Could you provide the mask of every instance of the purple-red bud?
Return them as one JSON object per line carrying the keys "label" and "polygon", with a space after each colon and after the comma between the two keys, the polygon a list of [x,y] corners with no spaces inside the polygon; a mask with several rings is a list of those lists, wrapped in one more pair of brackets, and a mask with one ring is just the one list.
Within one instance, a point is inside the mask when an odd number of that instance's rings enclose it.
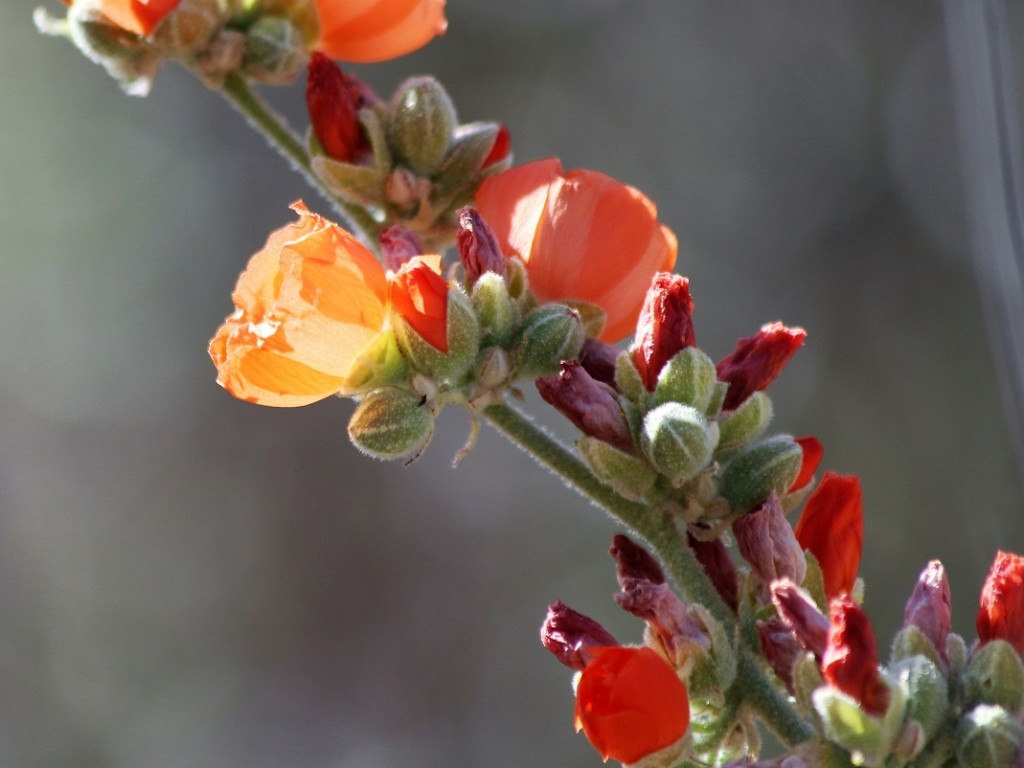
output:
{"label": "purple-red bud", "polygon": [[417,235],[404,227],[395,225],[383,228],[378,235],[382,250],[382,260],[384,268],[389,271],[397,273],[403,265],[416,256],[424,254],[423,246]]}
{"label": "purple-red bud", "polygon": [[621,351],[618,347],[589,336],[584,342],[583,346],[578,356],[579,361],[585,370],[596,380],[615,388],[615,380],[616,362]]}
{"label": "purple-red bud", "polygon": [[700,621],[690,615],[685,604],[666,583],[656,584],[643,579],[627,578],[622,580],[622,591],[614,597],[619,606],[636,616],[645,620],[658,637],[669,656],[674,657],[676,651],[688,643],[695,643],[704,648],[710,648],[710,641]]}
{"label": "purple-red bud", "polygon": [[757,627],[761,648],[764,656],[769,665],[791,693],[793,690],[793,667],[797,660],[806,652],[790,628],[781,618],[772,617],[764,621],[757,621]]}
{"label": "purple-red bud", "polygon": [[829,630],[826,649],[821,660],[822,675],[828,684],[856,700],[867,713],[879,716],[885,714],[891,693],[879,675],[879,663],[876,640],[867,615],[849,596],[844,594],[830,600]]}
{"label": "purple-red bud", "polygon": [[367,90],[356,78],[344,74],[338,65],[324,54],[314,50],[309,62],[306,95],[306,102],[314,133],[328,157],[342,162],[357,163],[370,151],[369,141],[358,118],[358,110],[365,102]]}
{"label": "purple-red bud", "polygon": [[540,637],[542,644],[555,655],[560,662],[577,671],[582,670],[594,657],[593,650],[597,648],[620,645],[613,636],[602,626],[594,620],[569,608],[560,601],[556,601],[549,608],[541,628]]}
{"label": "purple-red bud", "polygon": [[694,304],[689,292],[689,282],[687,278],[669,272],[660,272],[655,274],[644,300],[638,321],[636,334],[632,350],[633,361],[648,391],[654,391],[660,371],[668,361],[684,348],[696,346],[696,342],[692,319]]}
{"label": "purple-red bud", "polygon": [[807,592],[788,579],[782,579],[771,584],[771,597],[780,618],[792,631],[794,635],[804,648],[820,659],[826,650],[829,629],[829,620],[818,609],[813,599]]}
{"label": "purple-red bud", "polygon": [[506,274],[507,260],[503,253],[499,242],[492,228],[474,208],[468,206],[460,209],[457,213],[458,228],[456,236],[458,254],[465,270],[467,283],[472,286],[484,272],[493,272],[504,278]]}
{"label": "purple-red bud", "polygon": [[905,608],[904,617],[904,627],[914,626],[922,632],[934,646],[942,660],[946,660],[946,639],[952,629],[950,588],[943,565],[937,560],[931,560],[921,573]]}
{"label": "purple-red bud", "polygon": [[744,515],[734,522],[733,531],[739,552],[750,565],[752,572],[760,584],[766,589],[775,580],[787,578],[798,584],[803,582],[806,571],[806,560],[802,550],[784,513],[778,494],[773,492],[759,507]]}
{"label": "purple-red bud", "polygon": [[536,379],[536,385],[541,397],[567,418],[585,434],[622,449],[629,450],[634,446],[628,424],[619,404],[615,390],[607,385],[593,379],[576,360],[561,361],[561,372],[557,375]]}
{"label": "purple-red bud", "polygon": [[736,568],[724,543],[719,538],[711,541],[703,541],[688,533],[687,538],[688,544],[718,593],[734,612],[738,612],[738,576]]}
{"label": "purple-red bud", "polygon": [[733,352],[720,360],[716,366],[718,379],[729,384],[723,406],[724,411],[733,410],[745,401],[753,392],[765,390],[779,374],[805,340],[807,334],[802,328],[788,327],[779,322],[763,325],[757,335],[739,340]]}
{"label": "purple-red bud", "polygon": [[609,551],[616,563],[616,576],[621,587],[626,579],[640,579],[656,584],[663,584],[666,580],[662,568],[652,556],[642,547],[623,534],[616,534],[613,538],[613,542]]}

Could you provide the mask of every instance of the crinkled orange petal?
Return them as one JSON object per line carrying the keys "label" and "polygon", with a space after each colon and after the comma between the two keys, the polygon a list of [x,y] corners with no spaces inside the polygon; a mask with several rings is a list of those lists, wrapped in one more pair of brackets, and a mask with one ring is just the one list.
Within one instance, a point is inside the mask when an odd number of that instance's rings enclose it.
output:
{"label": "crinkled orange petal", "polygon": [[101,0],[99,7],[104,16],[117,26],[136,34],[144,36],[148,35],[156,28],[166,15],[176,8],[181,0]]}
{"label": "crinkled orange petal", "polygon": [[376,62],[394,58],[414,51],[445,31],[447,24],[444,14],[445,0],[316,0],[321,22],[321,38],[317,47],[331,57],[354,62]]}
{"label": "crinkled orange petal", "polygon": [[387,281],[382,268],[366,248],[342,228],[310,212],[299,202],[293,206],[300,220],[272,233],[265,246],[252,259],[240,278],[232,297],[237,309],[225,322],[210,345],[210,353],[218,370],[218,382],[238,398],[266,405],[281,406],[304,405],[345,390],[346,378],[361,351],[379,335],[385,323]]}

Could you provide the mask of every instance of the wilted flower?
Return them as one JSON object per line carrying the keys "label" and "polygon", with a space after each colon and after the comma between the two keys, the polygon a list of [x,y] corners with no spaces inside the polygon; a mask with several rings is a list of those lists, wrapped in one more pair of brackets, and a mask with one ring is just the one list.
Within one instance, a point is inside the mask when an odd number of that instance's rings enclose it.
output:
{"label": "wilted flower", "polygon": [[666,579],[663,570],[656,560],[642,547],[623,534],[615,534],[609,551],[616,564],[616,574],[619,585],[624,586],[625,579],[641,579],[656,584],[665,583]]}
{"label": "wilted flower", "polygon": [[642,193],[603,174],[587,170],[564,172],[558,159],[547,159],[512,168],[484,181],[476,195],[476,207],[492,227],[507,256],[518,256],[528,267],[530,291],[542,302],[577,300],[594,303],[606,313],[606,322],[600,338],[611,343],[620,340],[632,333],[653,272],[671,270],[676,260],[677,242],[673,233],[658,222],[655,207]]}
{"label": "wilted flower", "polygon": [[819,610],[810,594],[789,579],[782,579],[771,584],[771,597],[780,618],[792,631],[794,635],[804,648],[820,659],[825,651],[829,629],[829,620]]}
{"label": "wilted flower", "polygon": [[445,0],[315,0],[319,14],[321,33],[319,42],[315,47],[333,58],[356,62],[378,62],[398,57],[414,51],[445,31],[447,24],[444,14]]}
{"label": "wilted flower", "polygon": [[853,589],[862,552],[863,529],[862,493],[859,479],[855,476],[843,476],[827,471],[820,484],[808,499],[794,532],[802,548],[811,552],[818,561],[823,571],[825,593],[830,598]]}
{"label": "wilted flower", "polygon": [[688,532],[687,537],[687,544],[693,551],[696,558],[719,594],[726,603],[735,613],[738,609],[738,601],[739,591],[737,570],[724,543],[718,538],[708,541],[702,541]]}
{"label": "wilted flower", "polygon": [[774,580],[786,577],[797,583],[802,583],[806,572],[806,561],[800,546],[784,513],[778,495],[774,492],[758,508],[747,513],[734,522],[733,531],[740,554],[750,564],[752,573],[760,584],[765,588]]}
{"label": "wilted flower", "polygon": [[1019,654],[1024,654],[1024,557],[1003,551],[998,551],[982,589],[976,624],[979,640],[983,644],[995,639],[1004,640],[1012,645]]}
{"label": "wilted flower", "polygon": [[660,272],[655,274],[645,297],[637,325],[636,334],[631,350],[633,361],[647,389],[654,392],[660,371],[668,361],[684,348],[696,346],[696,342],[692,319],[694,304],[689,292],[689,282],[687,278],[667,272]]}
{"label": "wilted flower", "polygon": [[536,379],[537,389],[543,399],[554,407],[585,434],[629,451],[633,446],[633,440],[625,417],[619,404],[616,393],[611,387],[592,378],[577,360],[569,360],[561,362],[561,372],[557,375]]}
{"label": "wilted flower", "polygon": [[356,162],[370,150],[370,144],[357,115],[363,100],[361,84],[345,74],[329,57],[315,50],[309,60],[306,93],[306,103],[314,133],[329,158],[343,162]]}
{"label": "wilted flower", "polygon": [[600,624],[595,620],[570,608],[559,600],[549,607],[540,632],[541,642],[560,662],[577,671],[582,670],[595,656],[594,649],[620,645],[615,638]]}
{"label": "wilted flower", "polygon": [[719,380],[730,384],[722,408],[727,411],[734,409],[756,391],[765,390],[779,374],[804,341],[806,333],[802,328],[788,327],[779,322],[763,325],[755,336],[741,339],[732,353],[718,362],[716,368]]}

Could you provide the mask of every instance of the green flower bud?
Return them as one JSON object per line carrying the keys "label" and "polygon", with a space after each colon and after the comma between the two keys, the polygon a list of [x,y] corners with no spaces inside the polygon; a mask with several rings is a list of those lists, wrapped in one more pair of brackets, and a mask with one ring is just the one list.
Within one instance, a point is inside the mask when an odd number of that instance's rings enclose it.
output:
{"label": "green flower bud", "polygon": [[577,356],[583,344],[585,336],[579,313],[564,304],[547,304],[530,312],[525,318],[512,351],[516,378],[536,378],[557,374],[560,369],[560,362]]}
{"label": "green flower bud", "polygon": [[814,709],[820,719],[826,738],[851,752],[852,763],[873,768],[882,765],[891,752],[900,732],[906,710],[906,694],[900,685],[889,685],[891,696],[887,711],[880,717],[866,713],[855,699],[827,685],[816,689],[812,696]]}
{"label": "green flower bud", "polygon": [[983,703],[963,715],[958,726],[956,736],[956,755],[961,768],[1007,768],[1015,764],[1024,743],[1024,727],[1011,714],[1001,707]]}
{"label": "green flower bud", "polygon": [[595,338],[599,336],[603,329],[606,323],[606,315],[599,305],[580,300],[566,300],[565,304],[578,312],[580,316],[586,336]]}
{"label": "green flower bud", "polygon": [[644,418],[640,439],[641,448],[654,467],[678,486],[697,476],[710,463],[714,445],[712,427],[702,413],[693,407],[670,401],[648,412]]}
{"label": "green flower bud", "polygon": [[802,450],[790,435],[777,435],[743,447],[723,471],[721,494],[735,511],[748,510],[760,503],[774,491],[781,496],[789,489],[799,472],[802,460]]}
{"label": "green flower bud", "polygon": [[421,396],[406,390],[394,388],[386,388],[371,392],[358,404],[349,422],[348,431],[352,443],[361,451],[373,457],[385,460],[398,459],[413,454],[418,454],[427,446],[433,433],[434,415]]}
{"label": "green flower bud", "polygon": [[706,354],[696,347],[686,347],[671,358],[659,374],[654,394],[654,401],[656,405],[672,401],[689,405],[704,413],[714,393],[716,381],[715,365]]}
{"label": "green flower bud", "polygon": [[625,498],[638,501],[652,488],[657,477],[657,472],[642,458],[622,451],[601,440],[591,437],[583,437],[577,444],[577,448],[596,477]]}
{"label": "green flower bud", "polygon": [[433,179],[438,199],[452,199],[472,184],[481,166],[490,153],[501,126],[496,123],[476,122],[463,125],[455,129],[454,136],[447,154],[434,175]]}
{"label": "green flower bud", "polygon": [[307,56],[306,48],[299,30],[286,17],[264,16],[256,21],[247,31],[245,57],[243,63],[243,72],[258,82],[278,85],[291,84],[305,67]]}
{"label": "green flower bud", "polygon": [[385,179],[374,166],[353,164],[339,161],[322,154],[322,149],[317,145],[317,152],[311,158],[311,165],[313,172],[332,193],[351,203],[362,206],[379,206],[384,195]]}
{"label": "green flower bud", "polygon": [[1024,703],[1024,664],[1013,646],[1003,640],[992,640],[976,649],[968,661],[965,676],[965,691],[968,702],[999,705],[1012,712],[1016,712]]}
{"label": "green flower bud", "polygon": [[424,339],[406,319],[396,314],[391,317],[399,347],[414,369],[436,381],[458,382],[469,370],[475,361],[480,346],[480,331],[479,324],[468,299],[459,287],[451,285],[447,293],[447,351],[443,352]]}
{"label": "green flower bud", "polygon": [[[917,655],[905,659],[897,663],[892,669],[892,673],[906,692],[908,716],[920,724],[926,741],[935,735],[946,718],[949,706],[948,684],[939,667],[925,656]],[[925,745],[921,742],[920,749]]]}
{"label": "green flower bud", "polygon": [[533,305],[526,306],[532,300],[528,291],[528,274],[525,266],[521,260],[511,256],[506,263],[506,280],[511,298],[523,309],[530,309]]}
{"label": "green flower bud", "polygon": [[512,369],[511,362],[507,351],[499,347],[489,347],[484,353],[477,366],[476,380],[485,388],[497,388],[506,384],[510,377]]}
{"label": "green flower bud", "polygon": [[944,667],[937,650],[931,640],[917,626],[909,625],[900,630],[894,638],[891,651],[891,658],[895,663],[915,656],[923,656],[940,668]]}
{"label": "green flower bud", "polygon": [[343,389],[346,393],[355,394],[387,386],[408,379],[409,373],[408,363],[399,350],[396,338],[392,331],[385,331],[379,335],[365,348],[360,352],[348,373]]}
{"label": "green flower bud", "polygon": [[729,386],[727,383],[718,381],[715,385],[710,399],[705,411],[708,418],[715,418],[721,412]]}
{"label": "green flower bud", "polygon": [[[289,19],[298,30],[304,42],[309,48],[313,47],[320,35],[319,13],[317,7],[316,0],[263,0],[260,4],[262,13],[268,15],[283,16]],[[223,5],[226,0],[215,0]]]}
{"label": "green flower bud", "polygon": [[414,172],[423,176],[431,176],[438,168],[447,154],[452,141],[457,120],[455,109],[449,96],[441,84],[431,76],[409,78],[397,90],[392,102],[388,133],[389,142],[398,159]]}
{"label": "green flower bud", "polygon": [[720,430],[719,451],[743,445],[761,435],[767,427],[773,416],[773,410],[771,400],[762,392],[758,391],[745,400],[737,409],[729,413],[719,422]]}
{"label": "green flower bud", "polygon": [[632,355],[625,353],[620,353],[616,360],[615,375],[615,385],[624,397],[646,410],[648,402],[648,394],[640,374],[632,360]]}
{"label": "green flower bud", "polygon": [[481,335],[481,346],[497,345],[504,347],[510,343],[515,330],[516,311],[504,279],[494,272],[485,272],[478,279],[472,288],[472,306],[479,320]]}

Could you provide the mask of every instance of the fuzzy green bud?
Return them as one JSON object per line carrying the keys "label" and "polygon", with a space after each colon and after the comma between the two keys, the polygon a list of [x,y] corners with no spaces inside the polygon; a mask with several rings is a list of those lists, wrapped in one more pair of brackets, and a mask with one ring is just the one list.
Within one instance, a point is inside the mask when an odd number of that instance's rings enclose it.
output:
{"label": "fuzzy green bud", "polygon": [[447,154],[453,139],[457,119],[454,105],[442,85],[431,76],[409,78],[397,90],[392,102],[388,133],[389,142],[398,159],[414,172],[423,176],[430,176],[437,170]]}
{"label": "fuzzy green bud", "polygon": [[925,740],[932,738],[937,732],[945,719],[949,708],[948,684],[939,667],[925,656],[917,655],[905,659],[894,666],[891,671],[907,694],[907,715],[921,724]]}
{"label": "fuzzy green bud", "polygon": [[484,388],[499,388],[508,382],[512,369],[508,352],[500,347],[490,347],[481,355],[482,359],[478,361],[476,379]]}
{"label": "fuzzy green bud", "polygon": [[764,392],[758,391],[745,400],[737,409],[729,413],[719,422],[720,430],[719,451],[737,447],[746,443],[758,437],[765,431],[773,416],[773,408],[770,400]]}
{"label": "fuzzy green bud", "polygon": [[981,703],[999,705],[1012,712],[1017,711],[1024,703],[1024,664],[1013,646],[1002,640],[992,640],[977,648],[968,661],[965,676],[965,689],[967,700],[971,703]]}
{"label": "fuzzy green bud", "polygon": [[1015,764],[1024,743],[1024,726],[1002,707],[982,703],[963,715],[958,726],[956,736],[956,756],[962,768],[1005,768]]}
{"label": "fuzzy green bud", "polygon": [[361,451],[373,457],[385,460],[398,459],[421,452],[430,441],[433,431],[434,415],[418,394],[403,389],[386,388],[370,392],[356,407],[348,426],[348,434],[353,444]]}
{"label": "fuzzy green bud", "polygon": [[814,709],[820,718],[826,738],[850,751],[853,764],[874,768],[883,764],[892,751],[900,732],[906,710],[906,694],[900,685],[889,685],[891,696],[887,709],[881,717],[867,713],[857,701],[848,695],[826,685],[814,691],[812,698]]}
{"label": "fuzzy green bud", "polygon": [[725,469],[722,475],[722,487],[720,493],[735,511],[748,510],[760,503],[773,492],[783,495],[793,483],[800,469],[802,458],[802,448],[788,435],[777,435],[743,447]]}
{"label": "fuzzy green bud", "polygon": [[678,486],[696,477],[710,463],[714,445],[713,428],[701,412],[690,406],[670,401],[648,412],[644,418],[640,439],[641,448],[654,467]]}
{"label": "fuzzy green bud", "polygon": [[715,365],[707,355],[696,347],[686,347],[671,358],[659,373],[654,393],[654,401],[656,405],[672,401],[689,405],[700,411],[705,412],[714,392],[716,381]]}
{"label": "fuzzy green bud", "polygon": [[584,437],[577,444],[578,450],[596,477],[625,498],[638,501],[652,488],[657,477],[657,473],[643,458],[624,452],[601,440],[591,437]]}
{"label": "fuzzy green bud", "polygon": [[447,292],[447,325],[446,329],[447,351],[442,351],[421,336],[409,321],[397,314],[391,316],[399,347],[414,369],[437,381],[456,382],[466,374],[475,361],[480,345],[480,331],[479,324],[468,299],[461,289],[451,285]]}
{"label": "fuzzy green bud", "polygon": [[708,418],[715,418],[721,412],[729,386],[726,382],[717,381],[715,385],[710,399],[705,411]]}
{"label": "fuzzy green bud", "polygon": [[305,67],[307,54],[306,47],[300,32],[288,18],[265,16],[256,21],[247,31],[243,72],[258,82],[279,85],[290,84]]}
{"label": "fuzzy green bud", "polygon": [[343,389],[344,394],[355,394],[397,383],[408,378],[409,366],[399,349],[394,333],[389,330],[380,334],[361,351],[347,374]]}
{"label": "fuzzy green bud", "polygon": [[439,198],[453,197],[471,184],[484,161],[490,153],[500,129],[499,124],[494,123],[476,122],[459,126],[455,129],[453,139],[447,153],[433,177],[433,181]]}
{"label": "fuzzy green bud", "polygon": [[481,346],[497,345],[504,347],[509,344],[515,331],[516,311],[504,279],[494,272],[484,272],[477,280],[472,289],[472,306],[479,320],[481,336]]}
{"label": "fuzzy green bud", "polygon": [[615,371],[614,375],[616,388],[621,392],[623,396],[646,411],[648,402],[648,393],[643,383],[641,376],[634,363],[631,355],[627,353],[621,353],[616,359]]}
{"label": "fuzzy green bud", "polygon": [[916,656],[924,656],[940,668],[945,666],[941,660],[938,651],[930,639],[917,626],[909,625],[900,630],[895,637],[892,644],[891,655],[892,660],[897,662]]}
{"label": "fuzzy green bud", "polygon": [[553,375],[559,372],[561,361],[576,358],[586,337],[578,311],[562,304],[547,304],[530,312],[525,318],[512,351],[516,378],[536,378]]}

